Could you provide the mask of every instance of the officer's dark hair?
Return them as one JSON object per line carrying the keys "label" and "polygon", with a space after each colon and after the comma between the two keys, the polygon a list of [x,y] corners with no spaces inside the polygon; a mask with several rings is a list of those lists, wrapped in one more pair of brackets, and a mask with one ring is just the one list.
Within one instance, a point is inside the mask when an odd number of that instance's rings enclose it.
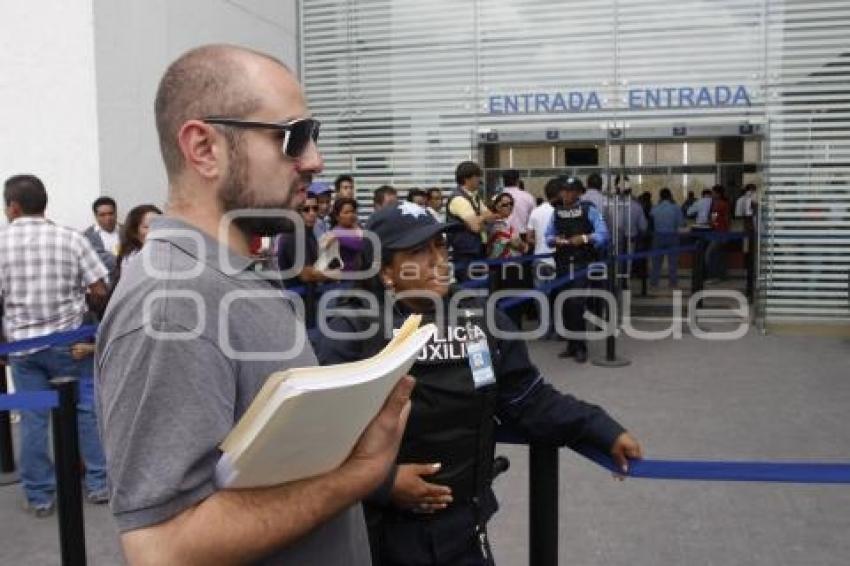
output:
{"label": "officer's dark hair", "polygon": [[373,203],[377,205],[383,205],[384,202],[387,195],[396,195],[397,193],[396,189],[389,185],[383,185],[376,188],[373,192]]}
{"label": "officer's dark hair", "polygon": [[563,177],[556,177],[549,180],[546,184],[544,188],[544,193],[546,197],[546,200],[550,202],[558,198],[560,192],[565,184]]}
{"label": "officer's dark hair", "polygon": [[704,197],[708,197],[712,196],[712,190],[710,189],[703,189],[702,193],[701,191],[701,196]]}
{"label": "officer's dark hair", "polygon": [[353,176],[346,174],[341,174],[335,179],[334,184],[335,190],[338,192],[342,183],[346,181],[351,182],[353,185],[354,181]]}
{"label": "officer's dark hair", "polygon": [[602,180],[601,176],[597,173],[591,173],[587,178],[587,187],[592,188],[597,190],[601,190],[602,186]]}
{"label": "officer's dark hair", "polygon": [[468,178],[484,176],[482,170],[477,163],[470,161],[463,161],[457,167],[455,173],[455,179],[459,187],[463,185]]}
{"label": "officer's dark hair", "polygon": [[433,196],[435,194],[439,195],[442,199],[443,194],[443,190],[438,187],[431,187],[433,188],[429,188],[427,192],[429,197]]}
{"label": "officer's dark hair", "polygon": [[520,178],[519,170],[512,169],[504,171],[502,177],[504,187],[511,187],[518,186]]}
{"label": "officer's dark hair", "polygon": [[12,202],[16,202],[20,207],[23,214],[28,215],[42,214],[46,208],[48,199],[45,187],[41,180],[36,176],[28,174],[22,174],[9,177],[4,184],[4,198],[6,206],[10,206]]}
{"label": "officer's dark hair", "polygon": [[661,200],[667,200],[672,202],[672,193],[670,189],[666,187],[665,187],[663,188],[662,188],[659,194]]}
{"label": "officer's dark hair", "polygon": [[103,196],[98,198],[93,202],[92,207],[93,214],[97,214],[97,209],[102,206],[107,205],[111,206],[113,209],[113,211],[117,211],[117,205],[115,200],[107,196]]}
{"label": "officer's dark hair", "polygon": [[752,183],[748,183],[750,184],[745,185],[744,190],[746,192],[752,191],[756,191],[757,189],[756,185]]}

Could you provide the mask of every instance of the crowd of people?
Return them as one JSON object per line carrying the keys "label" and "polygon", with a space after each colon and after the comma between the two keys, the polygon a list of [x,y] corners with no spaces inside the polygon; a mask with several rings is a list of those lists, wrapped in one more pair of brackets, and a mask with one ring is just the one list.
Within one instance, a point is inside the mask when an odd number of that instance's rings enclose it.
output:
{"label": "crowd of people", "polygon": [[[549,386],[531,359],[524,341],[498,337],[492,329],[515,330],[523,324],[524,307],[478,316],[479,299],[463,298],[466,320],[445,320],[433,299],[453,298],[460,288],[479,279],[475,264],[482,264],[491,291],[533,288],[557,276],[584,272],[611,248],[622,254],[646,246],[674,250],[687,215],[707,230],[728,231],[730,208],[719,185],[701,199],[679,207],[666,187],[655,205],[647,197],[632,198],[625,179],[605,194],[601,176],[551,178],[539,200],[525,190],[517,170],[504,171],[501,191],[484,192],[482,167],[470,160],[457,164],[454,189],[380,186],[372,192],[373,213],[363,219],[353,176],[341,175],[331,184],[312,180],[324,167],[317,145],[319,123],[310,117],[297,80],[281,63],[264,54],[225,45],[190,50],[171,65],[160,82],[154,109],[169,186],[167,214],[151,203],[133,208],[120,224],[117,203],[107,196],[93,202],[94,224],[81,234],[46,219],[47,191],[37,176],[20,174],[6,180],[3,191],[9,225],[0,230],[0,280],[5,338],[14,341],[78,328],[89,319],[100,323],[97,343],[56,346],[11,355],[8,361],[17,391],[46,390],[52,377],[71,375],[96,380],[96,401],[81,398],[79,415],[87,497],[93,503],[111,502],[127,559],[141,563],[203,563],[259,561],[311,564],[494,564],[485,528],[497,505],[491,488],[495,416],[532,438],[561,445],[589,444],[610,454],[622,470],[643,452],[636,439],[602,409]],[[399,382],[346,461],[327,474],[276,487],[227,491],[213,481],[219,446],[270,374],[283,368],[361,360],[378,352],[410,313],[445,325],[409,374]],[[314,326],[321,291],[372,267],[377,273],[357,286],[374,291],[380,305],[393,300],[391,317],[355,317],[364,310],[357,297],[340,300],[329,323],[336,338],[315,337],[286,361],[233,355],[233,344],[248,352],[289,352],[300,326]],[[54,511],[55,483],[47,447],[47,411],[21,411],[21,477],[28,509],[41,518]],[[564,300],[565,357],[587,361],[583,297]],[[238,217],[224,234],[218,227],[229,211],[258,208],[297,210],[300,227],[282,218]],[[281,288],[300,292],[308,308],[301,318],[289,299],[228,301],[232,293],[268,295]],[[475,367],[465,348],[442,347],[461,336],[490,352],[486,367]],[[734,209],[751,223],[758,207],[753,186]],[[288,278],[272,281],[255,267],[272,260]],[[337,338],[374,325],[381,330],[371,340]],[[722,246],[709,252],[713,273],[723,276]],[[670,284],[677,284],[677,255],[668,255]],[[652,266],[651,284],[660,282],[660,261]],[[572,288],[590,285],[587,278],[576,275]],[[180,298],[201,296],[204,309]],[[280,116],[295,117],[285,123],[268,121]]]}
{"label": "crowd of people", "polygon": [[[618,265],[622,286],[626,288],[632,275],[648,278],[650,288],[659,288],[665,259],[670,290],[678,287],[679,250],[684,233],[729,232],[733,213],[721,185],[705,190],[699,200],[690,195],[680,206],[669,188],[663,187],[655,204],[649,191],[633,197],[628,177],[614,179],[612,190],[605,190],[602,175],[591,172],[583,183],[579,177],[560,177],[547,184],[540,199],[525,190],[518,170],[504,170],[501,187],[486,192],[482,186],[483,171],[474,161],[460,162],[455,171],[456,188],[450,191],[435,186],[427,191],[414,186],[404,191],[385,184],[372,191],[373,214],[360,221],[357,201],[338,192],[341,180],[353,187],[351,175],[341,175],[333,184],[312,182],[301,212],[305,225],[314,229],[306,244],[306,262],[290,282],[306,285],[308,312],[314,308],[323,284],[339,281],[343,272],[363,269],[371,263],[370,245],[361,228],[370,229],[374,215],[384,208],[398,206],[399,194],[437,220],[452,226],[446,235],[457,284],[466,285],[477,273],[486,273],[490,291],[536,289],[569,269],[574,271],[606,258],[608,251],[624,256],[648,250],[670,250],[649,259],[623,260]],[[569,261],[556,261],[563,253],[549,238],[557,208],[564,203],[566,191],[574,194],[576,201],[594,207],[570,213],[586,215],[591,223],[584,232],[595,242],[581,253],[567,254]],[[709,239],[706,252],[707,281],[726,279],[725,242],[721,239]],[[754,230],[757,206],[755,185],[747,185],[735,204],[734,217],[743,219],[746,230]],[[295,264],[294,235],[284,233],[276,242],[279,269],[290,270]],[[581,326],[582,309],[563,312],[566,328]],[[314,266],[324,251],[339,245],[336,261],[325,262],[319,271]],[[586,348],[571,343],[563,355],[586,361]],[[508,308],[508,315],[518,327],[530,308]],[[325,217],[318,199],[330,194]],[[476,272],[475,265],[487,260],[488,268]],[[313,311],[307,319],[315,321]]]}

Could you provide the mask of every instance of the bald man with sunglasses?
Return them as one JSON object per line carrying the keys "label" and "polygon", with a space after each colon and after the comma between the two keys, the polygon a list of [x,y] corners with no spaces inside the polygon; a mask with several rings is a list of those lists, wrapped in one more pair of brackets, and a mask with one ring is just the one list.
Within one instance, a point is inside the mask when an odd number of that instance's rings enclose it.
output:
{"label": "bald man with sunglasses", "polygon": [[344,463],[327,474],[274,487],[236,490],[221,489],[214,480],[220,445],[270,374],[284,368],[317,365],[312,348],[302,341],[304,325],[269,273],[260,273],[249,255],[250,235],[273,236],[299,220],[294,215],[287,225],[284,212],[300,208],[313,176],[323,169],[317,146],[319,123],[310,116],[299,83],[286,67],[272,57],[243,48],[217,45],[194,49],[171,63],[160,83],[154,105],[161,150],[169,180],[169,201],[166,215],[154,222],[145,247],[119,282],[101,326],[96,357],[99,424],[106,451],[113,510],[126,557],[131,564],[240,564],[367,565],[371,562],[360,500],[379,486],[395,458],[408,413],[412,379],[403,377]]}

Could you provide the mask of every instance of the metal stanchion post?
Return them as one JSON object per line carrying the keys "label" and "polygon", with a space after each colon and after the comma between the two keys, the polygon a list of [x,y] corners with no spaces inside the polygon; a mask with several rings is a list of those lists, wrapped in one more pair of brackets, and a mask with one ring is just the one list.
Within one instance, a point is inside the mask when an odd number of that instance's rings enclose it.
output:
{"label": "metal stanchion post", "polygon": [[529,564],[537,566],[558,566],[558,523],[559,517],[558,504],[559,455],[557,446],[532,443],[529,450],[529,492],[530,496],[529,523]]}
{"label": "metal stanchion post", "polygon": [[755,257],[755,240],[753,231],[748,231],[746,238],[744,241],[747,247],[747,251],[745,255],[746,279],[746,295],[749,301],[752,303],[754,299]]}
{"label": "metal stanchion post", "polygon": [[[622,367],[630,365],[630,361],[623,358],[618,358],[616,354],[616,330],[613,330],[606,339],[606,350],[604,358],[596,358],[591,362],[595,365],[605,367]],[[616,275],[615,271],[616,257],[612,254],[609,264],[608,273],[608,290],[610,297],[616,302],[617,298],[616,289]],[[610,328],[615,329],[619,326],[616,313],[612,312],[609,301],[605,301],[606,319]]]}
{"label": "metal stanchion post", "polygon": [[[11,429],[10,411],[0,411],[0,485],[9,485],[18,481],[14,458],[14,453]],[[0,394],[7,394],[6,367],[4,366],[0,372]]]}
{"label": "metal stanchion post", "polygon": [[77,379],[69,377],[55,379],[52,383],[58,392],[59,404],[52,412],[53,442],[57,484],[57,508],[58,514],[61,562],[63,566],[86,566],[86,557],[80,463],[77,416]]}
{"label": "metal stanchion post", "polygon": [[[692,268],[692,295],[702,291],[704,288],[705,260],[707,241],[703,238],[698,238],[696,244],[696,249],[694,257],[694,264]],[[696,304],[697,308],[702,308],[702,299]]]}

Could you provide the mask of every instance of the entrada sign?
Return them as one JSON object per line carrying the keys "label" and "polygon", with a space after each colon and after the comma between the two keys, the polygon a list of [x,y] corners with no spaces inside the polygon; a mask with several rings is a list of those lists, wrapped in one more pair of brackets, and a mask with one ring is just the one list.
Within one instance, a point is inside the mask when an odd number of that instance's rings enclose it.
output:
{"label": "entrada sign", "polygon": [[[647,109],[710,108],[736,106],[751,106],[751,98],[746,86],[715,85],[711,86],[657,87],[629,89],[626,99],[629,110]],[[597,111],[604,110],[600,95],[597,91],[571,91],[567,92],[539,92],[503,95],[494,95],[489,97],[489,114],[563,113]]]}

